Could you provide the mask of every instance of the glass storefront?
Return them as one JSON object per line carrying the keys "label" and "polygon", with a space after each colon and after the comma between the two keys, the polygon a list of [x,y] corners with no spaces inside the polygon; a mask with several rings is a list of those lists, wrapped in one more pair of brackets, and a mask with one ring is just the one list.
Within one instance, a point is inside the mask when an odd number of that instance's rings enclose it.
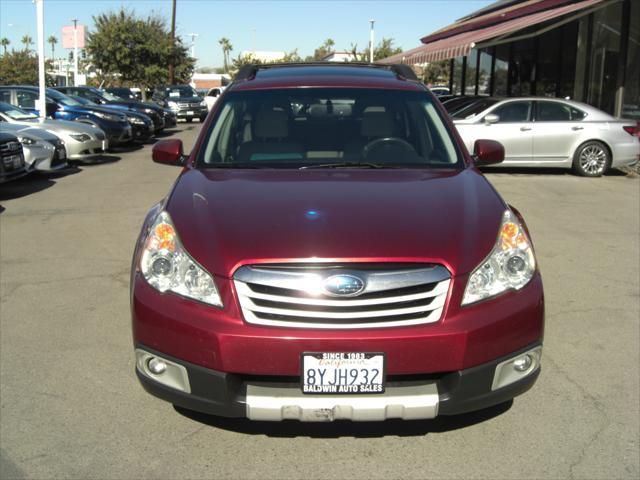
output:
{"label": "glass storefront", "polygon": [[495,63],[493,77],[493,94],[497,96],[506,96],[508,93],[507,89],[508,85],[508,76],[509,66],[510,48],[510,44],[502,44],[495,47]]}
{"label": "glass storefront", "polygon": [[594,12],[592,32],[592,40],[589,63],[590,67],[588,95],[586,99],[588,103],[610,113],[614,112],[615,106],[616,87],[618,83],[618,68],[620,53],[621,37],[622,3],[618,2]]}
{"label": "glass storefront", "polygon": [[451,94],[462,94],[462,83],[463,61],[463,57],[456,57],[453,62],[453,72],[451,76],[452,81],[451,90]]}
{"label": "glass storefront", "polygon": [[640,2],[636,1],[632,1],[630,11],[628,47],[626,66],[626,74],[622,110],[622,117],[636,119],[640,120]]}
{"label": "glass storefront", "polygon": [[491,49],[484,49],[480,51],[479,73],[478,76],[478,89],[477,93],[480,95],[486,95],[490,94],[490,82],[491,78],[492,58]]}
{"label": "glass storefront", "polygon": [[477,50],[472,48],[464,63],[462,56],[453,60],[452,93],[467,95],[522,96],[531,95],[567,98],[586,102],[611,114],[618,113],[630,118],[640,118],[640,0],[619,0],[564,22],[560,19],[553,19],[544,24],[531,26],[514,34],[520,39],[511,42],[507,41]]}

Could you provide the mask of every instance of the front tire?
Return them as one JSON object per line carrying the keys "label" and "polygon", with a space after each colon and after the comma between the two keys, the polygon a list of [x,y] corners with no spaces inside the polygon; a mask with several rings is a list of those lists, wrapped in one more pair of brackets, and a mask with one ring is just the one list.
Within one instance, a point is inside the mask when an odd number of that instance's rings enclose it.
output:
{"label": "front tire", "polygon": [[580,146],[576,151],[574,155],[573,166],[574,173],[580,176],[591,177],[598,177],[604,174],[609,168],[611,164],[611,156],[608,149],[603,143],[596,141],[588,141]]}

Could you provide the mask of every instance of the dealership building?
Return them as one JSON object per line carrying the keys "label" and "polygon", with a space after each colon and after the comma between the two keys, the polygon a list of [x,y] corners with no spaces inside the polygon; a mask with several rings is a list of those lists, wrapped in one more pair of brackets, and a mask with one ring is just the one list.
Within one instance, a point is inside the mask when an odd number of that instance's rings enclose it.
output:
{"label": "dealership building", "polygon": [[469,95],[520,96],[531,95],[569,98],[587,103],[617,116],[640,119],[640,0],[501,0],[471,14],[444,28],[422,38],[420,46],[385,59],[383,63],[403,63],[413,65],[424,65],[432,62],[446,61],[449,71],[449,87],[452,94]]}

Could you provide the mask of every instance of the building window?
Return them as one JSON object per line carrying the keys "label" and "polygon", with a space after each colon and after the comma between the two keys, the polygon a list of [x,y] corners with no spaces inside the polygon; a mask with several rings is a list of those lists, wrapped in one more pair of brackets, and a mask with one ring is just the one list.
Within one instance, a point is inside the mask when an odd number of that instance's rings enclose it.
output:
{"label": "building window", "polygon": [[560,71],[561,69],[560,83],[558,87],[558,97],[573,97],[575,79],[578,75],[576,59],[577,58],[578,38],[578,20],[566,24],[562,27],[561,38],[562,38],[561,58]]}
{"label": "building window", "polygon": [[508,92],[508,76],[509,62],[510,44],[504,44],[496,47],[495,50],[495,64],[493,76],[493,84],[494,86],[492,94],[498,96],[506,96]]}
{"label": "building window", "polygon": [[620,52],[622,2],[618,2],[607,7],[594,12],[592,46],[590,53],[590,62],[589,89],[586,102],[609,113],[613,114],[615,109],[615,95],[618,82],[618,68]]}
{"label": "building window", "polygon": [[458,95],[462,94],[462,88],[463,66],[463,57],[456,57],[453,62],[452,85],[451,94],[455,94]]}
{"label": "building window", "polygon": [[487,48],[480,51],[479,73],[478,76],[478,88],[477,93],[480,95],[486,95],[490,94],[490,84],[491,72],[492,60],[491,49]]}
{"label": "building window", "polygon": [[630,7],[629,32],[628,47],[626,65],[626,73],[623,102],[621,116],[625,118],[631,118],[640,120],[640,15],[640,2],[632,1]]}
{"label": "building window", "polygon": [[477,66],[478,54],[477,50],[473,49],[470,52],[467,58],[466,66],[465,83],[465,89],[464,91],[465,95],[475,95],[476,87],[476,78]]}
{"label": "building window", "polygon": [[532,87],[535,79],[534,56],[535,45],[533,38],[520,41],[514,42],[511,48],[513,48],[509,72],[510,84],[510,89],[509,94],[512,96],[520,96],[533,94]]}
{"label": "building window", "polygon": [[562,64],[562,51],[564,47],[562,40],[562,32],[560,28],[556,28],[540,36],[538,48],[538,57],[536,94],[540,96],[555,97],[558,89]]}

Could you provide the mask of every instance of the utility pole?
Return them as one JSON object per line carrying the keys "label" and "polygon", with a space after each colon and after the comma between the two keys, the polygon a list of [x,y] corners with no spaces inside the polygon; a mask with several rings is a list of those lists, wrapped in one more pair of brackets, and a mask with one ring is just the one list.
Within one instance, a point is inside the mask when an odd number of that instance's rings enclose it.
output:
{"label": "utility pole", "polygon": [[45,41],[44,36],[44,0],[35,0],[36,5],[37,23],[37,36],[38,34],[37,42],[38,62],[39,84],[39,94],[38,107],[39,117],[43,119],[46,117],[46,105],[45,82],[45,71],[44,48]]}
{"label": "utility pole", "polygon": [[370,25],[370,53],[369,57],[370,63],[373,63],[374,53],[374,26],[375,20],[371,19],[370,21],[369,19]]}
{"label": "utility pole", "polygon": [[74,86],[78,86],[78,46],[77,29],[77,25],[78,19],[74,19],[70,20],[74,23]]}
{"label": "utility pole", "polygon": [[191,57],[195,59],[195,39],[200,35],[196,33],[190,33],[186,35],[190,37],[191,37]]}
{"label": "utility pole", "polygon": [[172,85],[175,83],[174,66],[175,35],[176,11],[176,0],[172,0],[172,12],[171,29],[170,36],[171,48],[171,52],[169,64],[169,84]]}

